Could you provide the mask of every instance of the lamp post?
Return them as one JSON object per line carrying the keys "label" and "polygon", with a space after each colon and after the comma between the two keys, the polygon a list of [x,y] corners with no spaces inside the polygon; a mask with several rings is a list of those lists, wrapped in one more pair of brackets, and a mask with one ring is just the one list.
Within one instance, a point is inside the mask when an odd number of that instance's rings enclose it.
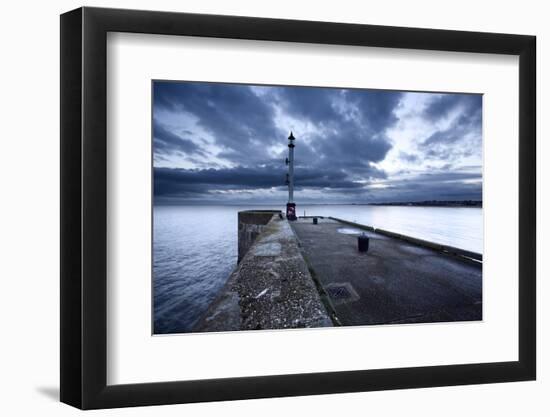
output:
{"label": "lamp post", "polygon": [[294,146],[295,148],[294,141],[295,139],[291,131],[288,139],[288,143],[289,153],[286,162],[288,166],[287,181],[289,193],[288,200],[286,208],[286,213],[287,219],[293,221],[297,219],[296,214],[296,205],[294,202]]}

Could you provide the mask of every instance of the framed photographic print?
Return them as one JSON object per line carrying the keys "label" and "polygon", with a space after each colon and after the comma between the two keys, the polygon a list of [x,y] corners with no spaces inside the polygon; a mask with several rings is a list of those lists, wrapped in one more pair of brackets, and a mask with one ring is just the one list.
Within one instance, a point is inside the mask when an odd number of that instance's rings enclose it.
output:
{"label": "framed photographic print", "polygon": [[91,8],[82,8],[61,15],[61,401],[85,409],[531,380],[536,376],[535,251],[535,37],[529,36],[226,16]]}

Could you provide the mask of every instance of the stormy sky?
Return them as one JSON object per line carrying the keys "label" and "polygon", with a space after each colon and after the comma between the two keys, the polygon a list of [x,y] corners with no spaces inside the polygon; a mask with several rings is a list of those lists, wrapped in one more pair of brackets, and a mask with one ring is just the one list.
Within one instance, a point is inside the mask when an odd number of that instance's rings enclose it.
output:
{"label": "stormy sky", "polygon": [[153,143],[155,204],[233,204],[246,203],[261,204],[286,203],[287,196],[285,159],[288,153],[287,138],[291,129],[295,137],[295,199],[296,203],[355,203],[439,200],[482,200],[482,96],[469,94],[444,94],[355,89],[244,85],[215,83],[154,81],[153,86]]}

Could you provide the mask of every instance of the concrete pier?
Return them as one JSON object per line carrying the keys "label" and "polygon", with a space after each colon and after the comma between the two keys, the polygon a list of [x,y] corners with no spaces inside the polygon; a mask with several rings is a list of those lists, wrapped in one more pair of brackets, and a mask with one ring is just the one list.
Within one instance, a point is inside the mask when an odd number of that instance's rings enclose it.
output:
{"label": "concrete pier", "polygon": [[[277,211],[247,211],[239,213],[239,255],[240,261],[221,292],[195,327],[194,332],[220,331],[387,324],[462,321],[482,320],[482,255],[339,219],[316,216],[317,223],[310,217],[290,222]],[[362,233],[369,238],[367,251],[358,251],[358,238]]]}
{"label": "concrete pier", "polygon": [[[319,219],[317,225],[312,224],[311,219],[300,219],[291,225],[299,240],[302,253],[314,278],[320,282],[323,291],[327,294],[339,325],[359,325],[482,320],[482,272],[481,255],[466,251],[455,253],[447,251],[440,245],[414,239],[384,231],[378,233],[369,225],[360,227],[330,219]],[[357,237],[364,232],[370,239],[368,252],[360,253],[357,249]]]}
{"label": "concrete pier", "polygon": [[322,300],[318,289],[301,254],[296,237],[286,219],[280,217],[277,212],[246,212],[239,214],[239,239],[243,238],[246,242],[239,242],[239,252],[249,245],[249,247],[219,295],[193,330],[198,332],[217,331],[274,329],[333,326],[333,322]]}

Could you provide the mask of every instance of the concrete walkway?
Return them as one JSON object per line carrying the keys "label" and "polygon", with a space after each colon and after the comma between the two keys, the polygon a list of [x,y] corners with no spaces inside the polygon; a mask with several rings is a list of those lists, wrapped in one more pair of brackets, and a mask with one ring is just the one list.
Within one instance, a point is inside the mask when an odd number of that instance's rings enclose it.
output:
{"label": "concrete walkway", "polygon": [[482,264],[469,261],[398,239],[371,232],[364,232],[371,238],[368,253],[359,253],[357,249],[357,236],[364,231],[330,219],[319,219],[317,225],[312,224],[312,219],[301,219],[291,224],[300,244],[301,250],[314,278],[320,282],[331,303],[337,318],[342,325],[355,325],[482,320]]}

